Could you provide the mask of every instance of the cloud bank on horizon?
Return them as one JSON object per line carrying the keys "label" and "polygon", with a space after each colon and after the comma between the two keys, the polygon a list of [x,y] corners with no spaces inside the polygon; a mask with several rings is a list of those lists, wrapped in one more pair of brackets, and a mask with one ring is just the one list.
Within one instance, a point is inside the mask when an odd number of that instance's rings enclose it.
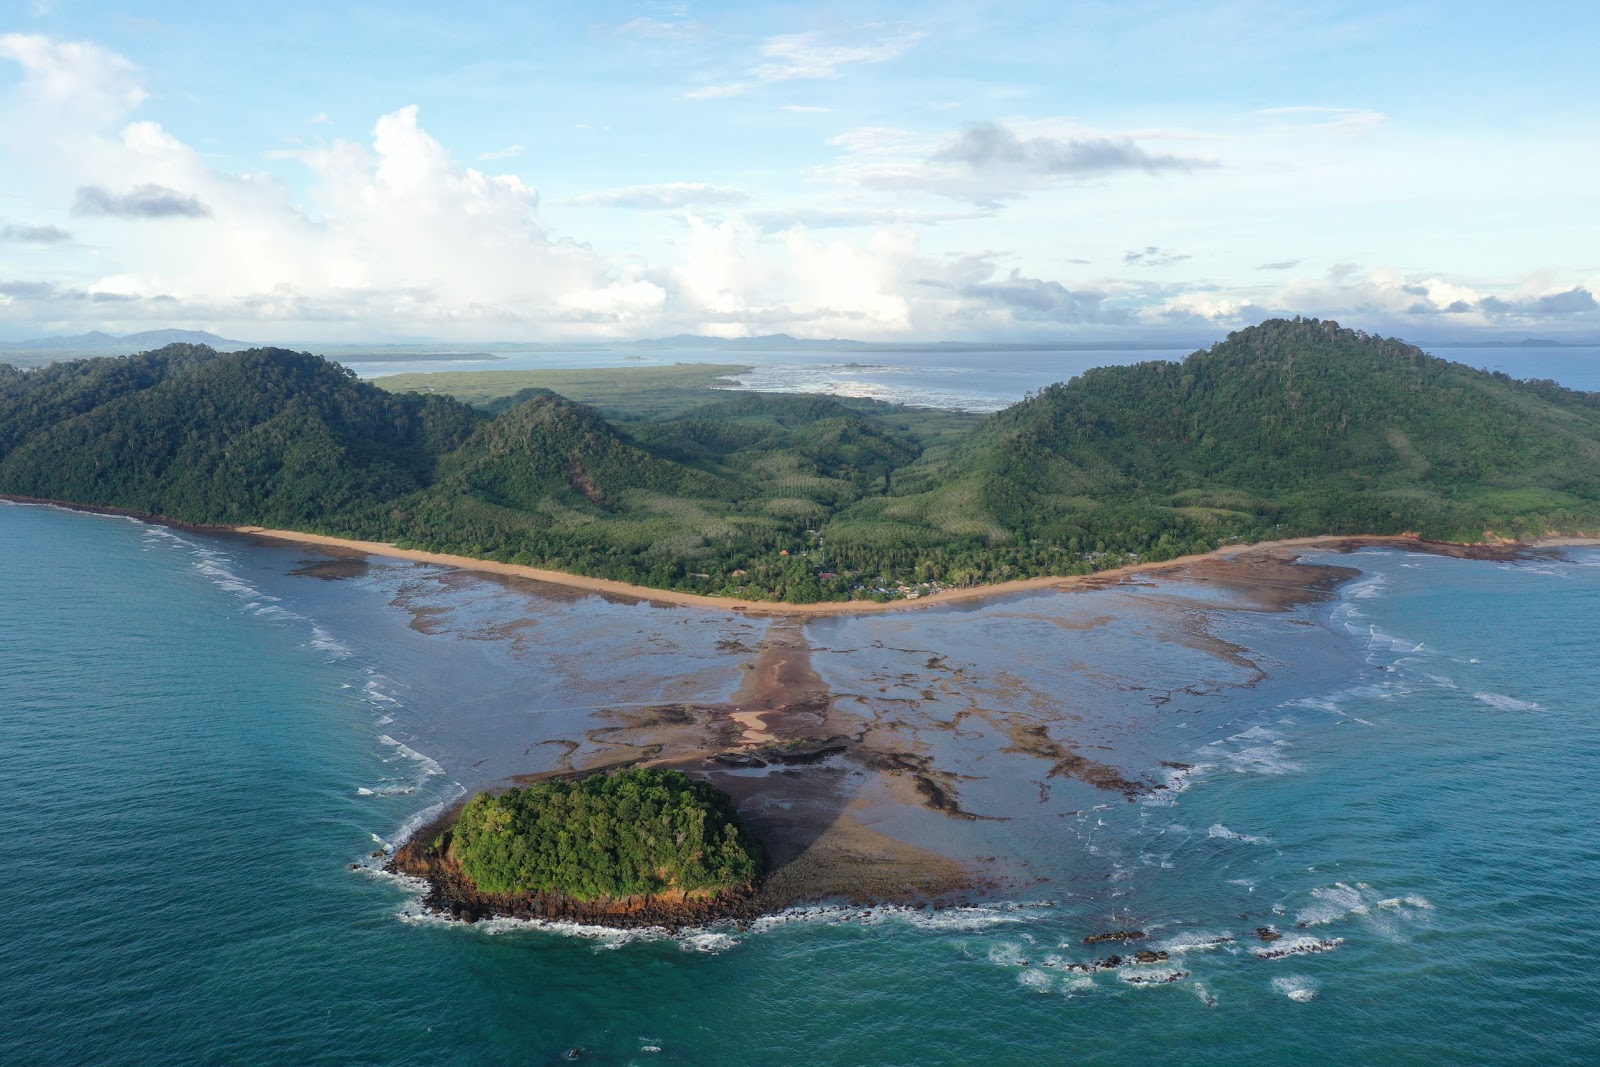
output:
{"label": "cloud bank on horizon", "polygon": [[773,333],[886,340],[1203,339],[1275,314],[1309,314],[1412,338],[1600,337],[1600,222],[1591,185],[1600,160],[1599,74],[1587,53],[1600,11],[1539,1],[1523,6],[1514,38],[1459,4],[1333,1],[1295,12],[1254,0],[1098,5],[1008,5],[1004,13],[893,4],[811,9],[711,4],[600,4],[569,12],[405,4],[349,13],[291,0],[268,9],[213,11],[161,4],[133,19],[105,4],[39,5],[0,28],[0,336],[184,326],[267,340],[544,340]]}

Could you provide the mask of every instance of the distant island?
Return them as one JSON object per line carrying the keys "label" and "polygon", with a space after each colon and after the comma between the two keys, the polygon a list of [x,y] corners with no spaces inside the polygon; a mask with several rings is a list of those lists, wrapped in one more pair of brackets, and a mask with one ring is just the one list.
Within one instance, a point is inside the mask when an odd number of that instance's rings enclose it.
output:
{"label": "distant island", "polygon": [[610,391],[591,377],[571,379],[592,404],[544,387],[515,388],[515,372],[501,372],[508,393],[473,397],[386,391],[319,357],[272,348],[220,354],[208,346],[176,343],[142,355],[57,364],[26,372],[0,365],[0,494],[134,512],[189,524],[262,527],[385,543],[705,596],[795,604],[896,599],[1039,576],[1079,575],[1250,542],[1314,535],[1411,533],[1447,542],[1520,541],[1600,530],[1600,395],[1474,369],[1428,355],[1411,345],[1312,319],[1274,319],[1183,359],[1095,369],[987,417],[828,397],[717,391],[711,367],[617,369],[613,375],[675,374],[671,391]]}
{"label": "distant island", "polygon": [[1526,338],[1519,340],[1459,341],[1433,343],[1429,347],[1450,349],[1457,348],[1550,348],[1573,347],[1600,347],[1600,340],[1582,341],[1566,341],[1551,339]]}

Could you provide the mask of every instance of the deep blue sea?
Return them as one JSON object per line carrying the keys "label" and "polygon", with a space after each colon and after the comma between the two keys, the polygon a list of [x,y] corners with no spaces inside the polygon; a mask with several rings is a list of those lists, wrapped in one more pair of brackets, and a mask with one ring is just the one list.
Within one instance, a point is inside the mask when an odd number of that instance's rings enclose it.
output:
{"label": "deep blue sea", "polygon": [[[566,732],[597,704],[727,696],[739,661],[718,644],[759,622],[571,595],[542,598],[488,580],[392,561],[333,582],[300,574],[307,552],[35,507],[0,506],[0,830],[8,876],[0,929],[0,1064],[533,1064],[562,1062],[571,1048],[592,1064],[1585,1064],[1600,1051],[1600,977],[1594,964],[1600,847],[1591,801],[1600,788],[1600,552],[1590,548],[1504,565],[1373,550],[1324,560],[1361,569],[1328,600],[1283,613],[1240,611],[1215,592],[1170,581],[808,626],[822,673],[837,692],[931,649],[963,659],[976,710],[995,717],[1066,701],[1092,749],[1126,767],[1189,764],[1145,802],[1061,786],[1007,823],[949,823],[957,852],[978,832],[1025,854],[1036,881],[980,906],[937,913],[817,908],[759,928],[636,939],[491,924],[469,927],[417,917],[414,890],[361,862],[430,806],[509,770],[550,762],[539,742]],[[1117,948],[1081,945],[1083,935],[1123,925],[1145,929],[1169,961],[1084,975],[1067,968]],[[965,800],[986,811],[1002,802],[978,762]],[[1268,673],[1251,685],[1239,649]],[[1200,618],[1212,641],[1181,640]],[[1326,948],[1263,959],[1266,950]]]}

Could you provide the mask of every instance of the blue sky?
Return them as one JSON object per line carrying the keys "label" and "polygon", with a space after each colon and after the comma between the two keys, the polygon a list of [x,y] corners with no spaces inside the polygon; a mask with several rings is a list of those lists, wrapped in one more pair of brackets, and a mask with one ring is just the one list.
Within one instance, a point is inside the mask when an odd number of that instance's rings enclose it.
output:
{"label": "blue sky", "polygon": [[1599,108],[1600,8],[1589,4],[1146,2],[977,5],[435,4],[120,5],[38,0],[0,14],[0,335],[191,326],[261,341],[575,339],[691,333],[901,339],[1206,338],[1274,314],[1312,314],[1411,338],[1600,336]]}

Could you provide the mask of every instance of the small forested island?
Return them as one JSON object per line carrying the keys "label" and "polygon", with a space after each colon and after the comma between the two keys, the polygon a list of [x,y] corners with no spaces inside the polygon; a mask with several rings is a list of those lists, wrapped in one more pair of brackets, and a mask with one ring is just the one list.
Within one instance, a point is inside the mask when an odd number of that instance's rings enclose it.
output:
{"label": "small forested island", "polygon": [[750,896],[762,867],[762,849],[736,815],[730,799],[715,787],[674,770],[637,767],[571,779],[548,779],[498,793],[480,792],[444,825],[419,835],[400,849],[393,860],[394,869],[429,881],[429,905],[470,921],[493,915],[600,922],[615,925],[676,925],[738,914]]}
{"label": "small forested island", "polygon": [[125,511],[194,525],[255,526],[376,542],[695,594],[796,604],[893,598],[1022,578],[1082,574],[1248,542],[1304,536],[1404,534],[1454,542],[1523,541],[1600,529],[1600,395],[1473,369],[1330,321],[1271,319],[1183,359],[1095,369],[987,417],[820,396],[763,394],[709,389],[704,368],[669,368],[680,384],[645,400],[639,390],[592,391],[590,404],[538,387],[497,395],[389,391],[313,355],[266,348],[225,354],[179,343],[143,355],[64,362],[26,372],[0,365],[0,494]]}

